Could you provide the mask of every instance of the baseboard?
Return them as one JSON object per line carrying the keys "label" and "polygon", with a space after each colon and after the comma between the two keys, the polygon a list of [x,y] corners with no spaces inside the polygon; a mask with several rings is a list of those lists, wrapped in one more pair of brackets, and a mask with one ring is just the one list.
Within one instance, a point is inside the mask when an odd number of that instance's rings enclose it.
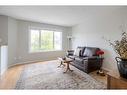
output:
{"label": "baseboard", "polygon": [[8,68],[10,68],[14,66],[22,65],[34,63],[47,61],[56,60],[56,58],[52,58],[54,59],[46,60],[40,60],[30,61],[22,62],[10,65]]}
{"label": "baseboard", "polygon": [[102,69],[108,72],[109,72],[113,71],[107,68],[102,67]]}

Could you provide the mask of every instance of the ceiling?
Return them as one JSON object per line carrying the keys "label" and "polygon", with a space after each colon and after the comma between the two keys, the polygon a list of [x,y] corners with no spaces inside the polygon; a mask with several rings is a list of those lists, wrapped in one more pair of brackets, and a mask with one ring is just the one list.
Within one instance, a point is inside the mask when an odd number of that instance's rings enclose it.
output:
{"label": "ceiling", "polygon": [[99,17],[106,14],[111,13],[111,12],[121,8],[123,7],[117,6],[0,6],[0,13],[1,15],[5,15],[10,16],[17,19],[33,21],[38,22],[52,24],[64,26],[73,26],[78,24],[81,23],[89,18],[94,17]]}

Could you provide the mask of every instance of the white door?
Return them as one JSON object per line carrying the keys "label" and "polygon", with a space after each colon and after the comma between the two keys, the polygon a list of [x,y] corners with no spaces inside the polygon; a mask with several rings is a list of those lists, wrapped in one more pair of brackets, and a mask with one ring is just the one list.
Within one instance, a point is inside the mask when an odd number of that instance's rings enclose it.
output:
{"label": "white door", "polygon": [[1,52],[0,56],[1,57],[0,60],[1,58],[0,62],[1,60],[0,64],[1,62],[0,67],[0,73],[1,75],[7,70],[8,66],[8,47],[6,46],[1,46],[1,47],[0,54]]}

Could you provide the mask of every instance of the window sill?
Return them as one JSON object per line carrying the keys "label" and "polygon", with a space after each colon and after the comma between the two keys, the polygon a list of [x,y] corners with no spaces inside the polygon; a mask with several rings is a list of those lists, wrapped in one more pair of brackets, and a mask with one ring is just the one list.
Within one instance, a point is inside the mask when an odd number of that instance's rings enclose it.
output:
{"label": "window sill", "polygon": [[64,50],[53,50],[49,51],[41,51],[33,52],[29,51],[30,54],[37,53],[44,53],[48,52],[46,53],[51,52],[62,52]]}

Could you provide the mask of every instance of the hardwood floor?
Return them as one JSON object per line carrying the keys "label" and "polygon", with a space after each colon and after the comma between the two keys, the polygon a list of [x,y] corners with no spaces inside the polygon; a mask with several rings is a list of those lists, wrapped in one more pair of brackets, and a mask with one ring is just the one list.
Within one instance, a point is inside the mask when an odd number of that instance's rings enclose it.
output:
{"label": "hardwood floor", "polygon": [[14,88],[16,83],[20,76],[21,72],[23,69],[24,65],[18,65],[20,66],[15,66],[10,68],[1,76],[0,85],[0,89],[13,89]]}
{"label": "hardwood floor", "polygon": [[[26,65],[28,66],[31,64],[27,64],[25,65],[19,65],[11,67],[1,76],[0,85],[0,89],[14,89],[17,81],[19,78],[22,71]],[[106,84],[107,84],[106,81],[107,83],[106,76],[102,76],[96,75],[96,72],[93,72],[89,74],[91,75],[91,76],[97,80],[102,82]],[[38,62],[41,64],[47,63],[48,61],[44,62]],[[37,64],[35,63],[30,63],[33,64]]]}
{"label": "hardwood floor", "polygon": [[101,76],[96,74],[98,72],[96,71],[92,72],[89,74],[89,75],[93,77],[95,79],[105,84],[106,86],[107,84],[107,75],[106,74],[107,72],[105,70],[105,76]]}

